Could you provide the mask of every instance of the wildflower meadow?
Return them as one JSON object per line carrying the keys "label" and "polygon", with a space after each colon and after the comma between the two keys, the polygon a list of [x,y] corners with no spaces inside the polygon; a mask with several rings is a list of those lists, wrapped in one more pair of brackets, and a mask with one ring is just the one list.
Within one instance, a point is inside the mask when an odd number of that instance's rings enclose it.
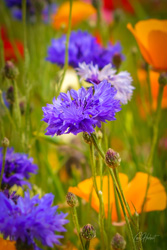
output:
{"label": "wildflower meadow", "polygon": [[0,0],[0,250],[152,250],[167,250],[167,245],[167,48],[167,0],[13,0]]}

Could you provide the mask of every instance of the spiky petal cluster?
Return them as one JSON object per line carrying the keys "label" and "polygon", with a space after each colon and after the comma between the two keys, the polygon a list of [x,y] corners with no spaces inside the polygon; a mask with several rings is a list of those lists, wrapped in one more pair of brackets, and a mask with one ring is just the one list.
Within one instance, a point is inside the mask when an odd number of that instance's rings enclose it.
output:
{"label": "spiky petal cluster", "polygon": [[[88,32],[78,31],[74,32],[76,31],[71,32],[69,44],[69,65],[73,67],[77,67],[79,63],[83,62],[88,63],[93,62],[93,64],[98,64],[99,68],[101,68],[112,61],[114,55],[118,53],[121,55],[123,61],[124,57],[121,53],[122,48],[119,42],[114,45],[108,44],[108,48],[104,48],[97,43],[95,37],[94,37],[90,34]],[[57,39],[53,39],[51,45],[48,49],[48,54],[46,60],[47,60],[60,66],[63,66],[65,61],[65,49],[66,37],[64,34],[63,36]]]}
{"label": "spiky petal cluster", "polygon": [[60,244],[59,239],[64,237],[61,235],[56,235],[55,232],[65,232],[66,230],[63,226],[69,221],[64,218],[68,215],[61,212],[60,215],[57,211],[57,206],[52,206],[54,198],[53,194],[48,194],[44,195],[40,200],[37,194],[32,199],[27,191],[25,194],[25,197],[19,197],[16,205],[12,200],[7,198],[1,191],[0,194],[0,233],[2,233],[5,238],[9,237],[11,241],[12,240],[23,243],[28,246],[33,246],[33,250],[39,250],[40,248],[36,245],[35,240],[39,241],[42,245],[46,246],[53,247],[53,244]]}
{"label": "spiky petal cluster", "polygon": [[101,81],[106,80],[117,90],[117,94],[115,96],[116,99],[121,101],[121,103],[126,104],[131,98],[133,93],[134,87],[133,85],[132,87],[132,79],[129,72],[124,71],[117,74],[116,75],[116,70],[113,68],[111,64],[106,65],[103,69],[99,70],[98,64],[94,66],[91,62],[91,64],[81,63],[83,64],[79,64],[79,68],[76,69],[78,73],[78,74],[81,78],[81,80],[86,80],[87,82],[99,84]]}
{"label": "spiky petal cluster", "polygon": [[47,131],[46,135],[58,135],[72,133],[75,135],[81,132],[86,132],[90,133],[94,132],[94,129],[96,126],[101,127],[101,122],[106,122],[106,120],[110,121],[115,120],[115,113],[121,110],[120,107],[120,102],[114,98],[116,91],[107,81],[103,81],[97,85],[95,84],[87,90],[83,87],[77,91],[73,90],[68,91],[67,94],[61,92],[57,99],[53,98],[53,104],[47,104],[47,106],[43,108],[44,116],[43,120],[48,124]]}
{"label": "spiky petal cluster", "polygon": [[[36,174],[38,168],[37,165],[33,164],[33,158],[28,158],[28,155],[23,153],[14,153],[14,149],[12,148],[8,148],[7,150],[5,162],[5,166],[4,173],[2,181],[2,187],[10,188],[11,187],[14,185],[22,186],[23,185],[28,185],[30,188],[30,184],[27,180],[31,177],[30,176],[31,173]],[[3,148],[0,148],[0,171],[1,173],[3,158]]]}

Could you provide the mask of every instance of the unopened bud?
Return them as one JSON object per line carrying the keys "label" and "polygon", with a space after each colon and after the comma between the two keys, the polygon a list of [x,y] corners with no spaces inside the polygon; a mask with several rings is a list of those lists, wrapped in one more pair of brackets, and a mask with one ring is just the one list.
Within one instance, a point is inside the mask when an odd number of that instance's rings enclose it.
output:
{"label": "unopened bud", "polygon": [[3,69],[3,73],[5,77],[12,80],[16,79],[16,77],[17,77],[19,73],[17,68],[15,66],[11,61],[7,61],[5,64],[4,68]]}
{"label": "unopened bud", "polygon": [[82,229],[81,232],[82,237],[86,240],[89,241],[94,238],[96,237],[96,231],[92,225],[90,224],[85,225]]}
{"label": "unopened bud", "polygon": [[113,238],[112,237],[111,245],[114,250],[121,250],[125,249],[126,245],[126,241],[124,240],[123,236],[122,236],[118,233],[117,232]]}
{"label": "unopened bud", "polygon": [[9,141],[5,136],[2,141],[2,147],[7,148],[9,145]]}
{"label": "unopened bud", "polygon": [[164,73],[161,73],[158,80],[160,85],[164,85],[164,87],[167,83],[167,72],[162,72]]}
{"label": "unopened bud", "polygon": [[119,166],[121,161],[121,159],[119,153],[115,152],[113,149],[109,148],[105,156],[105,161],[108,166],[114,169],[115,168]]}
{"label": "unopened bud", "polygon": [[84,141],[88,144],[91,144],[92,142],[91,136],[86,132],[83,132],[83,137]]}
{"label": "unopened bud", "polygon": [[70,192],[68,192],[66,196],[66,200],[68,205],[71,207],[76,207],[78,204],[78,199],[75,194],[74,194]]}
{"label": "unopened bud", "polygon": [[11,86],[7,89],[6,96],[6,100],[11,104],[15,103],[14,102],[14,88],[15,87]]}
{"label": "unopened bud", "polygon": [[122,61],[121,54],[119,53],[115,53],[112,59],[112,62],[117,69],[119,69],[120,66]]}
{"label": "unopened bud", "polygon": [[103,135],[101,131],[99,130],[97,134],[97,137],[99,140],[103,138]]}

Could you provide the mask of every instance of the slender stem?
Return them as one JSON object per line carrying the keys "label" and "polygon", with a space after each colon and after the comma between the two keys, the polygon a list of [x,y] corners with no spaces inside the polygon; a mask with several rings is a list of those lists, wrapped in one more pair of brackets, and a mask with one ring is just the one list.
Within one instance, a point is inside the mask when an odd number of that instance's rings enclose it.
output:
{"label": "slender stem", "polygon": [[4,48],[3,41],[1,35],[0,36],[0,44],[1,58],[1,67],[2,69],[5,63],[4,54]]}
{"label": "slender stem", "polygon": [[16,122],[16,124],[19,130],[20,128],[21,130],[21,114],[19,104],[18,95],[18,91],[17,84],[15,80],[12,81],[14,88],[14,114]]}
{"label": "slender stem", "polygon": [[102,191],[100,191],[98,192],[99,196],[100,208],[99,214],[100,224],[100,229],[102,241],[102,250],[104,250],[108,249],[107,245],[108,245],[107,237],[104,227],[104,208],[103,195]]}
{"label": "slender stem", "polygon": [[151,107],[151,112],[152,110],[152,100],[153,102],[152,97],[151,88],[150,77],[149,66],[147,63],[147,79],[148,87],[149,95],[149,99]]}
{"label": "slender stem", "polygon": [[66,41],[65,56],[65,61],[64,65],[63,74],[58,88],[57,95],[58,95],[61,89],[62,84],[64,80],[65,75],[68,67],[68,62],[69,56],[68,52],[69,46],[69,42],[71,30],[71,26],[72,14],[72,4],[73,0],[70,0],[70,7],[69,18],[68,25],[68,29],[66,37]]}
{"label": "slender stem", "polygon": [[77,234],[81,244],[83,250],[85,249],[84,246],[82,238],[80,232],[80,228],[78,220],[77,211],[76,213],[76,208],[75,207],[71,207],[71,211],[74,225],[77,231]]}
{"label": "slender stem", "polygon": [[94,154],[94,146],[91,142],[90,147],[90,154],[91,164],[92,170],[93,180],[94,186],[97,196],[99,196],[98,191],[97,183],[96,180],[96,176],[97,176],[95,163]]}
{"label": "slender stem", "polygon": [[[153,128],[153,138],[150,152],[146,165],[148,168],[148,173],[147,184],[146,191],[142,207],[142,212],[144,211],[144,207],[146,202],[147,197],[150,183],[150,177],[152,164],[155,151],[158,139],[159,125],[161,114],[161,106],[163,94],[164,86],[160,84],[159,87],[158,100],[157,104],[157,108],[155,122]],[[142,222],[142,226],[143,228],[145,218],[144,214],[143,216]]]}
{"label": "slender stem", "polygon": [[119,223],[122,219],[121,214],[120,207],[119,203],[116,189],[115,185],[113,185],[114,193],[115,200],[116,208],[118,219]]}
{"label": "slender stem", "polygon": [[110,173],[114,183],[117,193],[119,200],[121,204],[122,210],[125,218],[129,233],[130,241],[131,239],[132,249],[137,250],[136,247],[135,242],[133,236],[133,234],[131,228],[130,223],[127,216],[124,206],[121,195],[120,195],[117,184],[114,174],[113,170],[110,168],[109,169]]}
{"label": "slender stem", "polygon": [[3,160],[1,172],[0,181],[0,190],[2,187],[2,181],[5,167],[5,161],[7,149],[7,147],[4,147],[3,150]]}
{"label": "slender stem", "polygon": [[85,250],[89,250],[90,242],[91,241],[86,241],[85,246]]}

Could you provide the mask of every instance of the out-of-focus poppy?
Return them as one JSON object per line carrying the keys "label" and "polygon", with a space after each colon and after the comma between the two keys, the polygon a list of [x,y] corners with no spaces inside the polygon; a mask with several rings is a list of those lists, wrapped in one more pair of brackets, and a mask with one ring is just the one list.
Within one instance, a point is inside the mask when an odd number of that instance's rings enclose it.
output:
{"label": "out-of-focus poppy", "polygon": [[126,27],[131,31],[135,38],[139,46],[141,52],[146,62],[151,65],[154,69],[161,71],[166,71],[167,69],[167,20],[148,19],[150,20],[139,21],[135,26],[135,28],[134,29],[130,23]]}
{"label": "out-of-focus poppy", "polygon": [[17,61],[19,54],[21,58],[22,56],[23,58],[24,52],[24,48],[22,42],[18,41],[19,40],[14,40],[13,43],[9,40],[7,34],[6,30],[2,27],[0,30],[1,30],[1,36],[3,44],[4,50],[4,55],[5,61],[12,60]]}
{"label": "out-of-focus poppy", "polygon": [[0,239],[0,250],[16,250],[15,243],[14,241],[5,240],[1,238]]}
{"label": "out-of-focus poppy", "polygon": [[[141,213],[143,203],[145,196],[147,185],[148,174],[140,172],[138,172],[132,180],[128,184],[128,176],[124,174],[120,173],[119,175],[124,194],[128,203],[130,207],[131,213],[134,214],[135,210],[139,213]],[[150,184],[145,205],[144,208],[144,212],[159,210],[164,210],[166,207],[167,197],[165,189],[161,183],[158,178],[151,176],[150,180]],[[79,183],[77,187],[69,187],[69,191],[84,199],[89,203],[90,195],[92,195],[91,202],[91,206],[99,213],[99,200],[93,187],[93,182],[92,178],[83,181]],[[114,194],[113,183],[110,176],[110,198],[112,217],[112,221],[117,221],[118,217],[117,216],[115,200]],[[108,209],[108,177],[104,175],[103,180],[103,198],[104,204],[105,214],[107,217]],[[100,189],[100,177],[97,175],[96,180],[99,191]],[[122,217],[123,219],[123,212]]]}
{"label": "out-of-focus poppy", "polygon": [[112,0],[103,0],[104,6],[104,8],[112,11],[118,8],[121,8],[128,12],[132,14],[134,13],[134,10],[130,2],[131,1],[125,0],[120,0],[116,1]]}
{"label": "out-of-focus poppy", "polygon": [[[157,101],[159,89],[159,84],[158,79],[160,75],[160,73],[152,70],[151,69],[149,73],[151,89],[152,99],[153,101],[152,106],[153,110],[156,110],[157,106]],[[138,72],[138,77],[140,82],[143,87],[146,85],[147,79],[147,72],[143,69],[139,69]],[[162,108],[167,108],[167,86],[164,87],[162,102],[161,105]]]}
{"label": "out-of-focus poppy", "polygon": [[[87,19],[91,16],[96,13],[96,9],[90,4],[85,2],[79,1],[74,1],[72,5],[72,27]],[[52,24],[55,29],[59,29],[62,28],[67,29],[68,27],[69,17],[70,5],[69,1],[64,3],[58,8],[56,14],[53,14],[52,19]]]}

